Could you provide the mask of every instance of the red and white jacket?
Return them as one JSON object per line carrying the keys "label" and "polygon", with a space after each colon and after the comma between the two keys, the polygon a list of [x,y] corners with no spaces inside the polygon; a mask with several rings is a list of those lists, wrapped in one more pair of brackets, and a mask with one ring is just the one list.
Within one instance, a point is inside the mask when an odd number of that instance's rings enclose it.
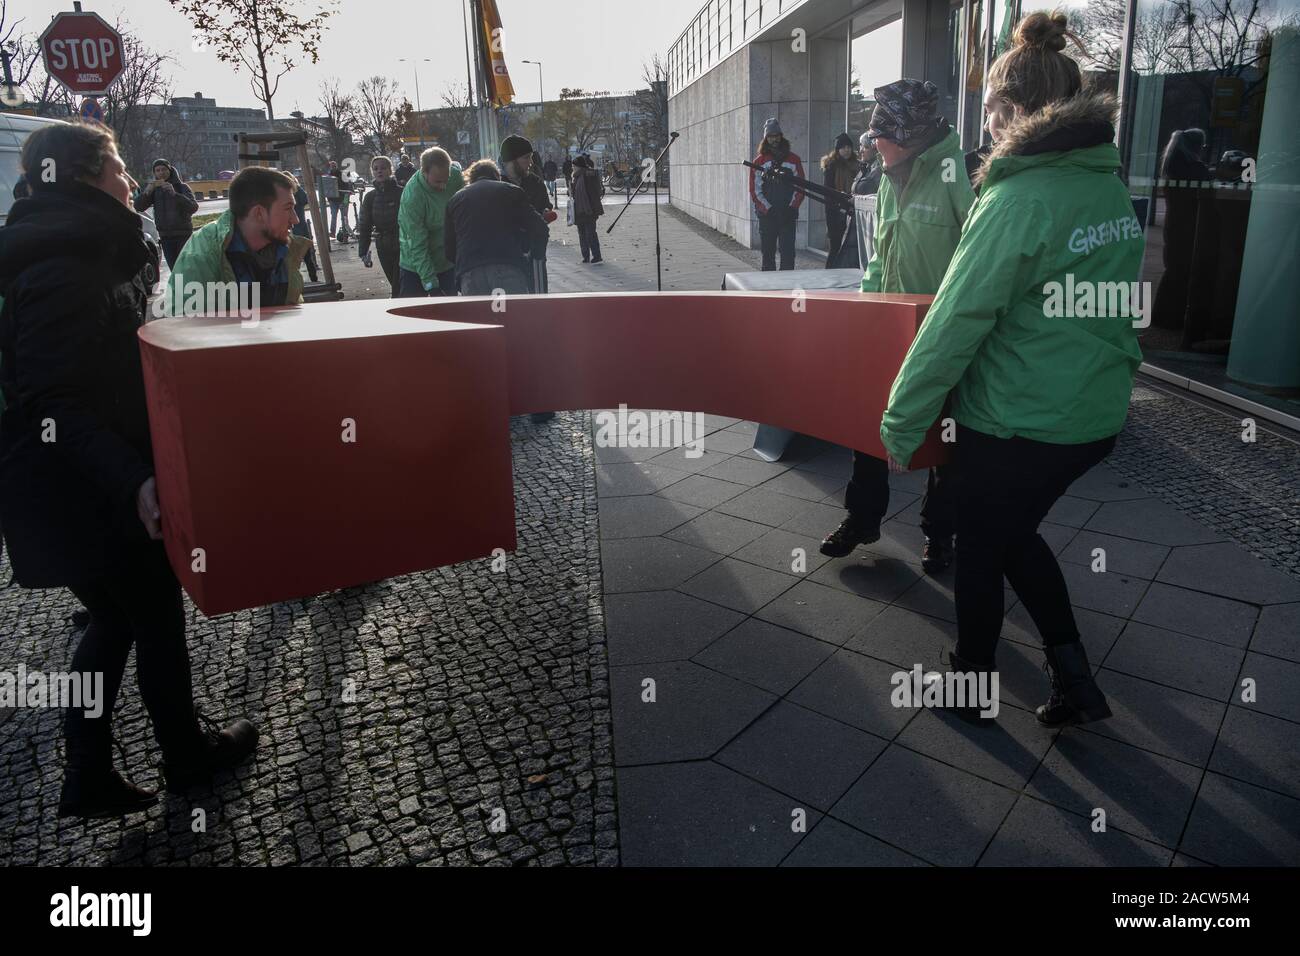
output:
{"label": "red and white jacket", "polygon": [[[789,184],[762,177],[760,171],[750,168],[749,173],[749,191],[754,208],[759,215],[765,215],[772,207],[788,207],[796,212],[804,199],[804,192],[793,189]],[[771,154],[762,151],[752,160],[755,165],[770,169],[774,164],[801,179],[806,178],[800,157],[790,150],[779,163]]]}

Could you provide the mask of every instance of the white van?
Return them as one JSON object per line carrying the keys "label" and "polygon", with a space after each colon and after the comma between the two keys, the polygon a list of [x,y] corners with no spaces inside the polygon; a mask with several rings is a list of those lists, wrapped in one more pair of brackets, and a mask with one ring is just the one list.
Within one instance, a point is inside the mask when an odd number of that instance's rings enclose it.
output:
{"label": "white van", "polygon": [[[0,112],[0,228],[6,223],[9,211],[14,201],[14,188],[20,175],[20,158],[22,148],[28,136],[41,127],[61,122],[56,119]],[[141,214],[146,234],[158,242],[158,233],[152,217],[148,212]]]}

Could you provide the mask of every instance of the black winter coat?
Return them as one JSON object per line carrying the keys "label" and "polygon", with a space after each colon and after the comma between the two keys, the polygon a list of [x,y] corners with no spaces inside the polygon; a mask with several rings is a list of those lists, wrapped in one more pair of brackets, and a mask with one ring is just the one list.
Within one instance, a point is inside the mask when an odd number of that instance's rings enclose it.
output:
{"label": "black winter coat", "polygon": [[398,218],[402,189],[391,176],[382,186],[378,186],[367,192],[362,201],[358,227],[358,256],[365,256],[369,250],[373,232],[376,240],[382,238],[396,243],[399,237]]}
{"label": "black winter coat", "polygon": [[149,183],[143,184],[134,204],[137,211],[144,212],[152,206],[154,210],[154,218],[160,238],[181,238],[190,236],[193,232],[192,218],[199,206],[190,186],[182,182],[175,168],[169,167],[170,173],[167,182],[172,188],[171,192],[158,186],[149,191]]}
{"label": "black winter coat", "polygon": [[528,275],[530,267],[523,257],[525,249],[535,258],[544,258],[550,229],[522,190],[515,185],[497,180],[479,180],[458,191],[448,203],[444,242],[446,256],[454,262],[457,279],[467,270],[489,264],[515,264]]}
{"label": "black winter coat", "polygon": [[136,491],[154,472],[137,331],[145,320],[152,276],[157,272],[157,248],[144,237],[140,217],[105,192],[75,182],[16,203],[0,236],[0,379],[6,406],[0,421],[0,521],[17,583],[27,587],[56,587],[91,580],[103,574],[127,546],[149,541],[136,512]]}

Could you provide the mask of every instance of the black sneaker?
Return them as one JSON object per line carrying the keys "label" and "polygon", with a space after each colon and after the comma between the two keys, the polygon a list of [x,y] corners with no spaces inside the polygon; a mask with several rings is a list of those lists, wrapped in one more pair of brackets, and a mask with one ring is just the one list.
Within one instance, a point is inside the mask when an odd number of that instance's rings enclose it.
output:
{"label": "black sneaker", "polygon": [[202,713],[196,705],[194,713],[202,724],[201,741],[194,750],[181,756],[165,758],[163,769],[166,789],[173,793],[181,793],[195,786],[208,783],[219,772],[235,768],[244,762],[256,749],[258,733],[254,725],[246,719],[240,719],[223,728]]}
{"label": "black sneaker", "polygon": [[951,536],[935,538],[925,537],[921,561],[924,572],[931,575],[938,574],[950,567],[954,557],[954,551]]}
{"label": "black sneaker", "polygon": [[74,817],[96,819],[124,816],[143,811],[157,803],[158,799],[156,792],[139,787],[126,780],[114,769],[97,772],[85,771],[69,768],[65,773],[58,809],[58,818]]}
{"label": "black sneaker", "polygon": [[859,545],[873,543],[880,538],[879,525],[867,526],[858,523],[851,516],[845,518],[838,527],[823,540],[820,547],[820,554],[835,558],[847,556]]}

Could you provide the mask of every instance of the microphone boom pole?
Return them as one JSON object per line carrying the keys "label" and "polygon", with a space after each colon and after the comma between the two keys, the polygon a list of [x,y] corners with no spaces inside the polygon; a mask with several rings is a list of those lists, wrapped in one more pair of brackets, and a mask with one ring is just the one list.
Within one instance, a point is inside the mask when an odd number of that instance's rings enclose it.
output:
{"label": "microphone boom pole", "polygon": [[[656,242],[655,243],[657,291],[662,291],[662,276],[658,199],[658,184],[660,165],[671,147],[680,134],[676,132],[671,132],[668,142],[654,160],[653,169],[654,174],[653,189]],[[607,235],[611,233],[633,201],[641,192],[645,185],[644,173],[636,191],[629,196],[624,208],[607,229]]]}

